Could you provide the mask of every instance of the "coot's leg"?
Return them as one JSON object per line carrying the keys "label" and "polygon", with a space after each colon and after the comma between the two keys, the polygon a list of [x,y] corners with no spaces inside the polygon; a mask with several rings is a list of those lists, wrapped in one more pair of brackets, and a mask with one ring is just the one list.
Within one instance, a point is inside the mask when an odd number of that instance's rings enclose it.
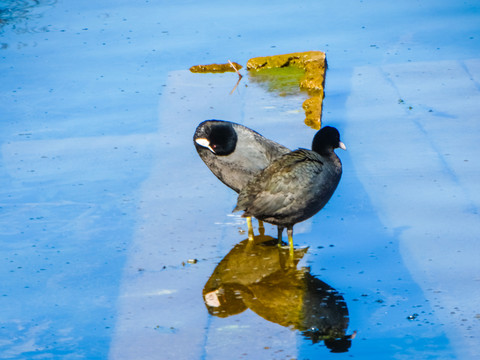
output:
{"label": "coot's leg", "polygon": [[252,223],[252,219],[251,217],[247,217],[246,220],[247,220],[248,234],[248,239],[251,241],[255,240],[254,239],[254,233]]}
{"label": "coot's leg", "polygon": [[280,226],[277,226],[278,230],[278,246],[282,247],[282,235],[284,227]]}
{"label": "coot's leg", "polygon": [[265,232],[265,230],[263,222],[264,221],[258,220],[258,224],[259,232],[260,236],[264,236]]}
{"label": "coot's leg", "polygon": [[287,227],[287,233],[289,244],[289,254],[291,259],[293,260],[294,256],[293,236],[293,226],[289,227]]}

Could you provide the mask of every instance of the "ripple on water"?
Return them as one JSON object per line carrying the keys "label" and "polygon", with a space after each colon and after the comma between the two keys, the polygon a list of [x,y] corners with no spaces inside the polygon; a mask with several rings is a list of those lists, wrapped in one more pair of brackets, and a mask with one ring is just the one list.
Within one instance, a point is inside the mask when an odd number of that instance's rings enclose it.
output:
{"label": "ripple on water", "polygon": [[42,12],[45,8],[54,6],[57,2],[57,0],[6,0],[1,2],[0,3],[0,33],[4,31],[4,28],[10,25],[16,33],[29,33],[48,32],[48,27],[44,26],[35,26],[30,23],[34,20],[42,17]]}

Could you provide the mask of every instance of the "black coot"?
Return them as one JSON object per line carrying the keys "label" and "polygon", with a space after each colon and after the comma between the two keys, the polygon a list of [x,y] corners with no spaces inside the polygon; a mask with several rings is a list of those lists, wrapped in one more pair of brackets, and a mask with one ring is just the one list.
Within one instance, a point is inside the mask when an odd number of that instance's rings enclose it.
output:
{"label": "black coot", "polygon": [[264,137],[258,133],[242,125],[231,122],[219,120],[208,120],[199,124],[194,135],[194,144],[199,155],[215,176],[226,185],[238,193],[255,175],[269,165],[272,161],[289,152],[289,149],[279,144]]}
{"label": "black coot", "polygon": [[[273,161],[285,154],[290,152],[289,149],[279,144],[264,137],[258,133],[242,125],[228,121],[218,120],[206,120],[198,125],[193,138],[196,149],[201,158],[216,177],[226,185],[238,193],[253,177],[266,167]],[[246,217],[249,229],[249,237],[253,236],[250,217]],[[263,224],[260,222],[261,231],[263,231]]]}
{"label": "black coot", "polygon": [[299,149],[284,155],[272,163],[261,172],[256,175],[241,191],[238,198],[237,205],[234,211],[244,211],[243,217],[253,216],[258,219],[278,226],[279,242],[284,227],[286,226],[291,253],[293,253],[293,227],[296,223],[306,220],[322,209],[332,196],[339,182],[342,172],[341,161],[334,152],[335,148],[347,149],[341,141],[338,130],[332,127],[327,126],[318,131],[314,137],[311,150]]}

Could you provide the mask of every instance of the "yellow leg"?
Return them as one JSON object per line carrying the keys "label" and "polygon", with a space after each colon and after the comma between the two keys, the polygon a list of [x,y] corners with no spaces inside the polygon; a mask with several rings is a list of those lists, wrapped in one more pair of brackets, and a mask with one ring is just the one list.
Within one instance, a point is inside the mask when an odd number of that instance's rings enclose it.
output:
{"label": "yellow leg", "polygon": [[287,232],[289,244],[289,255],[291,260],[293,261],[294,259],[294,254],[293,237],[293,228],[288,229],[287,227]]}
{"label": "yellow leg", "polygon": [[254,239],[254,235],[252,223],[252,218],[250,217],[248,217],[246,218],[248,230],[248,239],[251,241],[255,240]]}

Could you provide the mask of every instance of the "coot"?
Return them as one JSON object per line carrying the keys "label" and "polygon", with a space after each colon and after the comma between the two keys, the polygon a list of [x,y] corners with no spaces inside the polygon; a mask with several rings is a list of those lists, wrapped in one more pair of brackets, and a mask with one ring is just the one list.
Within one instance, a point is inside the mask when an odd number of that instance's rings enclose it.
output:
{"label": "coot", "polygon": [[[201,158],[216,177],[226,185],[238,193],[254,176],[266,167],[273,161],[283,155],[290,152],[289,149],[275,142],[264,137],[257,132],[239,124],[227,121],[219,120],[206,120],[198,125],[193,138],[195,147],[198,153]],[[249,236],[252,230],[251,225],[251,219],[247,216],[247,221],[249,228]],[[260,223],[261,232],[264,226]]]}
{"label": "coot", "polygon": [[327,126],[318,131],[314,137],[312,144],[312,150],[299,149],[284,155],[273,162],[256,176],[240,191],[235,211],[244,211],[243,217],[253,216],[258,219],[278,226],[278,238],[280,243],[283,229],[286,226],[289,241],[290,253],[293,254],[293,227],[296,223],[306,220],[322,209],[332,196],[339,182],[342,172],[341,161],[334,152],[335,148],[347,149],[341,141],[338,129]]}
{"label": "coot", "polygon": [[194,144],[199,155],[216,177],[226,185],[238,193],[257,173],[265,168],[274,160],[291,150],[275,142],[264,137],[258,133],[242,125],[228,121],[218,120],[208,120],[199,124],[194,135]]}

